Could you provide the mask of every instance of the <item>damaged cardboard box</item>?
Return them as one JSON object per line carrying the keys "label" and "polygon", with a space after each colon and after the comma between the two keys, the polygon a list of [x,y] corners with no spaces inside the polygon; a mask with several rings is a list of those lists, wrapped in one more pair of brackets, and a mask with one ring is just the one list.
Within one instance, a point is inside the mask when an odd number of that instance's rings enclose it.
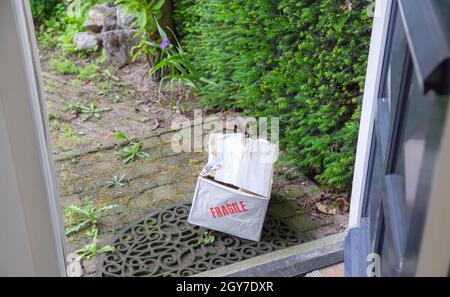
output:
{"label": "damaged cardboard box", "polygon": [[211,134],[209,142],[209,154],[208,163],[202,171],[199,177],[188,221],[192,224],[219,231],[250,240],[259,241],[271,193],[274,164],[278,158],[278,146],[264,139],[245,138],[244,134],[237,133],[235,134]]}

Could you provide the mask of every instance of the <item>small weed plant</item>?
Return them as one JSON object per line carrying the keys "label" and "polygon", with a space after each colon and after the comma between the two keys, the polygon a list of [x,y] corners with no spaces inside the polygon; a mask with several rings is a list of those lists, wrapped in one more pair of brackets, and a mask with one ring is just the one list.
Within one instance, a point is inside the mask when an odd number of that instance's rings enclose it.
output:
{"label": "small weed plant", "polygon": [[137,159],[142,159],[149,158],[150,154],[146,152],[142,152],[141,149],[143,144],[139,141],[133,141],[118,151],[117,153],[119,157],[124,159],[122,163],[126,164]]}
{"label": "small weed plant", "polygon": [[77,260],[81,260],[84,259],[88,260],[95,256],[99,254],[111,252],[115,252],[115,247],[108,245],[105,246],[100,248],[98,246],[97,236],[98,230],[94,228],[94,229],[91,230],[89,235],[92,235],[92,241],[91,243],[86,245],[82,248],[78,250],[75,252],[78,256]]}
{"label": "small weed plant", "polygon": [[109,188],[113,188],[117,186],[124,187],[125,185],[123,180],[124,180],[125,175],[121,175],[123,176],[113,176],[111,180],[107,182],[107,187]]}
{"label": "small weed plant", "polygon": [[71,74],[75,74],[79,73],[79,70],[74,61],[66,57],[62,56],[58,57],[51,60],[50,64],[53,70],[60,74],[66,75]]}
{"label": "small weed plant", "polygon": [[201,245],[206,245],[204,246],[212,245],[215,241],[215,237],[213,233],[211,232],[205,232],[201,238],[199,239],[197,243]]}
{"label": "small weed plant", "polygon": [[67,226],[65,229],[65,234],[68,235],[78,232],[89,227],[96,227],[99,220],[102,214],[107,211],[117,207],[117,204],[102,206],[104,207],[95,207],[88,197],[86,197],[84,201],[83,206],[71,205],[65,210],[66,217],[67,221]]}

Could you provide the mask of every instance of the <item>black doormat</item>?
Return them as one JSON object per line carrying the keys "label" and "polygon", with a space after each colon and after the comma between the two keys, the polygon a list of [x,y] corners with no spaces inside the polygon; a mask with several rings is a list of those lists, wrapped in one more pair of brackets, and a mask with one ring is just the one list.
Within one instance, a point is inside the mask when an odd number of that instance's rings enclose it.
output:
{"label": "black doormat", "polygon": [[106,277],[145,276],[155,277],[160,276],[189,276],[221,267],[247,259],[300,244],[304,242],[302,234],[291,228],[284,222],[272,216],[268,215],[264,224],[261,241],[257,242],[247,240],[213,230],[215,240],[213,244],[206,246],[197,242],[208,230],[201,227],[190,225],[187,221],[191,205],[190,203],[170,207],[158,212],[149,215],[125,228],[114,237],[110,244],[117,249],[112,253],[108,253],[101,256],[97,268],[97,275]]}

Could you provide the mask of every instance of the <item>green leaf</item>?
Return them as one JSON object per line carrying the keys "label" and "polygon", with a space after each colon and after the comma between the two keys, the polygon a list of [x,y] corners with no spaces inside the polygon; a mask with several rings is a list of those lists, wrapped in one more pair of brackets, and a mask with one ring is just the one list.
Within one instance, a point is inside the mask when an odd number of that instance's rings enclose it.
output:
{"label": "green leaf", "polygon": [[137,20],[139,27],[143,31],[147,24],[147,13],[145,9],[141,9],[143,10],[140,10]]}
{"label": "green leaf", "polygon": [[[167,35],[160,25],[156,18],[155,17],[155,21],[157,25],[158,32],[160,35],[162,39],[168,39],[167,36]],[[164,4],[164,0],[162,1]]]}
{"label": "green leaf", "polygon": [[115,139],[118,140],[128,140],[128,138],[124,132],[120,130],[116,130]]}
{"label": "green leaf", "polygon": [[159,0],[152,6],[152,10],[155,12],[157,12],[161,9],[165,2],[165,0]]}

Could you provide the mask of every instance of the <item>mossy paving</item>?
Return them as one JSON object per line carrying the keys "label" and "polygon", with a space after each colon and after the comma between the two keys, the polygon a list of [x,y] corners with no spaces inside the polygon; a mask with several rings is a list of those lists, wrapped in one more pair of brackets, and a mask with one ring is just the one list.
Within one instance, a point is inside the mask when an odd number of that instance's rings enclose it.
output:
{"label": "mossy paving", "polygon": [[[72,75],[59,75],[49,71],[45,61],[43,66],[51,129],[51,137],[63,210],[72,204],[81,206],[86,198],[91,200],[96,208],[116,203],[117,207],[104,213],[98,224],[99,233],[98,238],[99,246],[106,245],[116,232],[147,214],[177,203],[191,201],[195,189],[197,177],[207,160],[206,152],[176,153],[171,149],[171,141],[174,131],[170,130],[170,121],[179,115],[171,112],[169,108],[156,104],[142,103],[142,96],[156,97],[158,86],[144,94],[138,91],[136,86],[129,82],[122,82],[123,86],[115,86],[113,91],[117,93],[120,88],[131,88],[133,92],[121,92],[122,96],[120,102],[115,102],[107,97],[114,95],[107,92],[98,97],[99,87],[93,81],[81,86],[71,82],[77,78]],[[312,183],[303,184],[304,178],[289,180],[282,174],[274,176],[273,197],[269,210],[293,222],[293,226],[307,233],[333,224],[331,219],[310,218],[310,212],[301,208],[297,202],[308,197],[308,193],[321,193]],[[122,130],[128,135],[138,138],[143,144],[142,150],[150,154],[150,158],[140,159],[124,164],[122,159],[118,159],[117,152],[124,144],[114,139],[114,128]],[[105,111],[100,119],[91,119],[84,122],[78,117],[66,110],[69,103],[88,102],[94,98]],[[68,251],[73,252],[91,241],[81,230],[68,238]],[[107,184],[115,176],[124,176],[122,186],[107,188]],[[149,122],[138,121],[144,117],[157,120],[162,124],[155,130],[150,129]],[[320,233],[311,233],[313,237],[321,237]],[[140,67],[138,64],[130,67]]]}

